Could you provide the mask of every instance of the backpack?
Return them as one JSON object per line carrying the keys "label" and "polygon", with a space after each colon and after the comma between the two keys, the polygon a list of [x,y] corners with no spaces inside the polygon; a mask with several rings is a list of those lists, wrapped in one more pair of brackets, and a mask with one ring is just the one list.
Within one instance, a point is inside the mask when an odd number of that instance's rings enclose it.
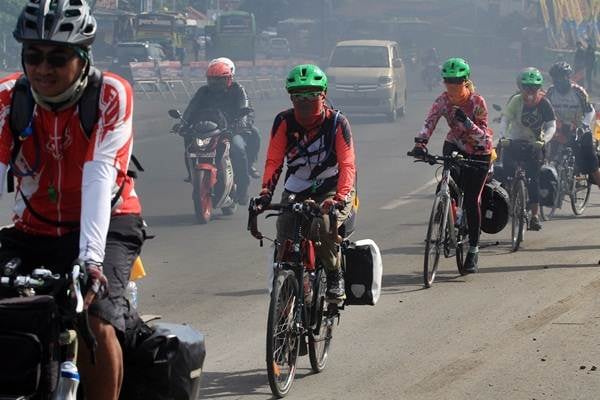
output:
{"label": "backpack", "polygon": [[[9,120],[9,124],[13,137],[13,147],[11,155],[10,166],[7,176],[7,192],[10,193],[15,191],[14,178],[14,163],[20,151],[23,141],[28,139],[33,133],[32,125],[35,102],[31,93],[30,84],[26,76],[22,75],[16,82],[13,91]],[[89,140],[98,120],[98,112],[103,81],[103,75],[101,71],[91,66],[88,76],[88,83],[78,103],[79,117],[84,133]],[[54,226],[77,227],[80,222],[62,221],[56,221],[48,219],[34,210],[21,191],[21,196],[28,210],[36,219]],[[115,206],[124,188],[123,183],[111,201],[111,208]],[[139,172],[145,171],[137,158],[132,154],[131,161]],[[137,175],[136,171],[129,170],[126,174],[135,179]],[[37,170],[39,157],[32,169]]]}

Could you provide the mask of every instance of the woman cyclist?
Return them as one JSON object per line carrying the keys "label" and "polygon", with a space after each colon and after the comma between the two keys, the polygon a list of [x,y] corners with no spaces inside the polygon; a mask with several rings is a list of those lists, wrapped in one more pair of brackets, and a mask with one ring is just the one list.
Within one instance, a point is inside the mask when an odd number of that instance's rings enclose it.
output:
{"label": "woman cyclist", "polygon": [[[543,77],[539,70],[535,68],[525,68],[518,76],[520,93],[511,97],[501,120],[500,135],[502,147],[503,165],[506,169],[508,176],[512,176],[516,162],[522,162],[524,166],[528,180],[529,206],[532,216],[529,226],[531,230],[540,230],[542,226],[538,215],[539,207],[539,181],[540,171],[543,161],[543,147],[554,135],[556,128],[556,119],[553,107],[542,89]],[[528,145],[522,146],[515,143],[511,146],[511,141],[518,141]]]}
{"label": "woman cyclist", "polygon": [[[444,116],[450,129],[446,137],[443,147],[443,155],[449,155],[455,151],[469,158],[490,162],[493,144],[492,139],[493,132],[488,128],[488,114],[485,101],[481,95],[475,92],[474,86],[470,79],[470,68],[467,62],[460,58],[450,58],[442,65],[442,76],[446,89],[434,102],[425,121],[423,128],[416,138],[413,153],[416,157],[426,155],[428,142],[440,118]],[[464,192],[464,208],[467,214],[469,241],[470,246],[465,261],[465,270],[469,273],[474,273],[478,271],[478,258],[481,215],[480,206],[481,194],[488,174],[489,166],[467,166],[458,171],[453,171],[452,177]]]}

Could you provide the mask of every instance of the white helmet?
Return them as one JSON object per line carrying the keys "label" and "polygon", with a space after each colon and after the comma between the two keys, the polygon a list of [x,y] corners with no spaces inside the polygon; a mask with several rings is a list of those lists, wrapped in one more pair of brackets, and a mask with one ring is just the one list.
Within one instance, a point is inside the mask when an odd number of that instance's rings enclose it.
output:
{"label": "white helmet", "polygon": [[214,59],[209,62],[208,67],[217,63],[223,63],[227,65],[231,68],[231,75],[234,76],[235,74],[235,66],[234,62],[230,59],[225,57],[220,57],[215,59]]}

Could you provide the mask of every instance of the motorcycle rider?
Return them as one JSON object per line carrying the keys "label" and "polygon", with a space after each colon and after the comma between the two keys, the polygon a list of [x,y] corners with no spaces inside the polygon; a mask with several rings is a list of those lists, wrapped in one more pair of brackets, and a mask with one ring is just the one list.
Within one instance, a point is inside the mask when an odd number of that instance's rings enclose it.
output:
{"label": "motorcycle rider", "polygon": [[428,85],[432,82],[439,82],[439,64],[440,62],[438,53],[436,48],[429,48],[425,53],[421,59],[422,70],[421,71],[421,78],[424,83]]}
{"label": "motorcycle rider", "polygon": [[22,46],[21,58],[29,94],[34,108],[27,131],[12,133],[11,126],[12,104],[17,88],[25,81],[19,72],[0,79],[0,176],[5,177],[9,164],[17,180],[13,224],[0,230],[0,260],[3,264],[14,257],[22,259],[24,269],[43,265],[57,273],[69,271],[73,261],[79,258],[89,277],[85,298],[91,328],[97,339],[96,362],[93,366],[86,348],[79,352],[79,363],[87,399],[117,400],[123,378],[122,345],[127,324],[138,318],[124,295],[132,265],[140,251],[144,238],[140,204],[132,179],[127,173],[132,146],[133,91],[126,80],[112,73],[103,74],[96,126],[88,139],[80,121],[78,102],[97,71],[91,66],[90,47],[95,39],[97,26],[86,3],[66,0],[28,0],[20,15],[13,36]]}
{"label": "motorcycle rider", "polygon": [[[293,107],[278,114],[275,118],[271,133],[260,194],[254,201],[259,211],[270,203],[284,165],[284,158],[287,162],[287,169],[281,203],[300,202],[309,198],[319,203],[324,214],[334,207],[340,209],[338,217],[338,227],[347,219],[351,210],[355,194],[354,186],[356,170],[354,149],[349,121],[340,113],[328,107],[325,102],[327,90],[327,76],[318,66],[309,64],[295,66],[289,73],[286,82],[286,89],[290,95]],[[345,298],[344,280],[339,258],[339,246],[329,234],[329,218],[319,218],[314,220],[311,229],[311,236],[322,243],[316,247],[316,252],[327,273],[327,287],[326,296],[330,299],[340,300]],[[277,221],[277,240],[282,244],[288,239],[293,238],[294,216],[289,214],[281,214]]]}
{"label": "motorcycle rider", "polygon": [[[235,65],[230,59],[222,57],[213,60],[209,63],[206,73],[207,85],[200,87],[193,97],[183,115],[185,121],[192,124],[196,122],[199,115],[205,115],[207,110],[216,109],[224,113],[229,127],[233,127],[233,136],[231,146],[231,157],[237,187],[236,192],[236,201],[240,204],[247,204],[248,198],[249,176],[257,179],[260,175],[254,166],[257,159],[260,146],[260,136],[258,130],[254,127],[253,113],[248,114],[246,110],[250,108],[251,104],[245,89],[241,84],[233,80],[235,73]],[[191,181],[190,168],[186,160],[186,166],[188,173],[187,181]]]}
{"label": "motorcycle rider", "polygon": [[[427,145],[440,119],[444,116],[450,128],[443,146],[443,154],[448,155],[456,151],[469,158],[490,162],[493,147],[492,138],[493,132],[488,127],[488,112],[484,98],[476,92],[470,77],[470,66],[463,58],[450,58],[444,62],[441,73],[446,89],[434,102],[427,116],[423,127],[415,139],[415,145],[411,153],[416,157],[427,155]],[[467,214],[469,241],[470,247],[464,262],[465,270],[469,273],[474,273],[478,271],[479,238],[480,234],[481,216],[480,204],[482,191],[489,171],[489,166],[466,166],[457,171],[453,171],[452,176],[455,181],[462,189],[464,193],[464,208]]]}
{"label": "motorcycle rider", "polygon": [[[548,143],[552,138],[556,129],[556,118],[550,101],[546,98],[542,89],[543,77],[538,69],[530,67],[521,71],[518,76],[518,85],[521,93],[512,96],[507,105],[501,120],[500,135],[503,163],[507,176],[513,176],[516,162],[523,162],[528,180],[529,207],[532,215],[529,228],[536,231],[542,228],[539,216],[539,199],[540,195],[539,180],[541,168],[543,161],[543,151],[544,143]],[[511,141],[526,142],[529,146],[524,147]]]}
{"label": "motorcycle rider", "polygon": [[[562,60],[552,65],[549,71],[553,84],[547,91],[546,96],[553,106],[557,119],[557,132],[550,144],[550,155],[547,159],[554,160],[559,154],[559,147],[566,145],[573,146],[577,165],[581,172],[589,175],[594,183],[600,186],[600,175],[599,164],[590,127],[595,117],[595,111],[584,88],[570,81],[572,70],[571,66]],[[576,128],[583,128],[584,132],[582,136],[576,137]]]}

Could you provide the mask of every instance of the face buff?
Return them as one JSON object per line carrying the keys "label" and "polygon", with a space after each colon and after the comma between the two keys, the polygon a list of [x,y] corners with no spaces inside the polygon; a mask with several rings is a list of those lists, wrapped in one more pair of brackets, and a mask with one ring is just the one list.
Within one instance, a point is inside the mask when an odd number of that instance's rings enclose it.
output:
{"label": "face buff", "polygon": [[308,100],[308,99],[293,100],[294,110],[294,115],[297,122],[306,129],[309,129],[319,124],[323,120],[324,100],[323,96],[318,96],[317,98]]}
{"label": "face buff", "polygon": [[450,83],[445,83],[447,93],[449,98],[452,105],[461,105],[465,103],[468,99],[471,93],[471,92],[465,83],[460,83],[456,84]]}

